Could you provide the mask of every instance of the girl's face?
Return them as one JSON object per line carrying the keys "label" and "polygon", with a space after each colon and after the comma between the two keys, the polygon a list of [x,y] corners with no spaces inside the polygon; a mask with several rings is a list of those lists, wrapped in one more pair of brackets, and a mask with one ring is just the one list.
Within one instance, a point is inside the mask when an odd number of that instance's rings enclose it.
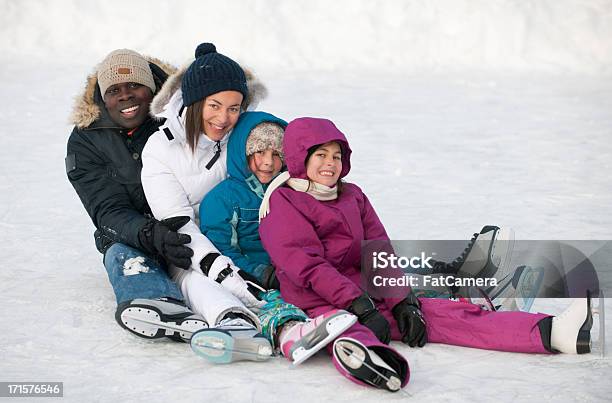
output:
{"label": "girl's face", "polygon": [[319,146],[313,154],[309,158],[306,164],[306,173],[308,178],[312,181],[332,188],[337,182],[340,176],[342,169],[341,152],[341,148],[339,144],[335,142],[330,142]]}
{"label": "girl's face", "polygon": [[213,141],[219,141],[234,127],[239,117],[241,105],[244,96],[239,92],[235,91],[223,91],[211,95],[205,98],[202,113],[203,126],[205,134]]}
{"label": "girl's face", "polygon": [[248,165],[251,171],[255,174],[257,178],[262,184],[266,184],[272,181],[272,180],[280,171],[282,167],[282,161],[278,152],[271,149],[266,149],[268,150],[256,152],[248,157]]}

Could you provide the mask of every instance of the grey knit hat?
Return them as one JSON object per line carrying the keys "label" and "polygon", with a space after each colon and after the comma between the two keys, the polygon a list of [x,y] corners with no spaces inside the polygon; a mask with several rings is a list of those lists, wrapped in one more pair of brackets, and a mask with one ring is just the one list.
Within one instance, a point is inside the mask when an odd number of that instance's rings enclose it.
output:
{"label": "grey knit hat", "polygon": [[280,154],[282,160],[284,157],[282,147],[282,143],[284,131],[283,127],[277,123],[267,122],[263,122],[254,127],[251,131],[247,139],[246,146],[246,155],[249,156],[257,152],[272,149]]}
{"label": "grey knit hat", "polygon": [[121,83],[132,82],[140,84],[149,87],[154,94],[156,89],[152,72],[147,61],[143,56],[136,52],[128,49],[119,49],[112,52],[99,64],[97,74],[98,82],[102,96],[110,86]]}

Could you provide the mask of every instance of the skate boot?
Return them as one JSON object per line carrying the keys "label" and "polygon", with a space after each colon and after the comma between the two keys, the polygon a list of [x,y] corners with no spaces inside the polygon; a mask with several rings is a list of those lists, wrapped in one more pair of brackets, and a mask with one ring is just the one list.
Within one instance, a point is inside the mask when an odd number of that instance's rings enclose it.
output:
{"label": "skate boot", "polygon": [[256,361],[264,361],[268,359],[272,356],[272,348],[269,341],[263,336],[251,322],[239,315],[230,313],[223,319],[216,328],[204,329],[194,333],[191,339],[191,346],[193,351],[198,355],[213,363],[222,364],[245,360]]}
{"label": "skate boot", "polygon": [[500,228],[496,226],[487,225],[483,227],[480,233],[475,233],[468,245],[464,250],[461,255],[450,264],[458,275],[464,277],[494,277],[499,268],[504,268],[510,259],[514,240],[514,231],[510,228]]}
{"label": "skate boot", "polygon": [[[550,344],[551,348],[559,352],[571,354],[583,354],[591,352],[591,337],[590,333],[593,323],[593,313],[598,313],[593,310],[590,292],[587,292],[587,298],[576,299],[561,315],[552,318],[550,338]],[[600,315],[600,327],[606,326],[601,321],[602,317]],[[602,305],[599,309],[603,309]]]}
{"label": "skate boot", "polygon": [[157,339],[163,337],[167,337],[176,341],[188,342],[194,332],[208,327],[207,323],[203,317],[194,313],[181,302],[173,299],[160,298],[155,300],[145,299],[136,299],[122,303],[117,308],[115,316],[116,320],[123,328],[140,337],[150,339]]}
{"label": "skate boot", "polygon": [[407,375],[407,366],[404,370],[398,365],[399,372],[391,367],[378,353],[373,350],[377,347],[368,348],[360,342],[354,339],[346,337],[341,337],[334,342],[333,349],[334,356],[343,369],[356,379],[377,388],[385,389],[392,392],[396,392],[401,389],[402,381]]}
{"label": "skate boot", "polygon": [[[475,233],[465,249],[460,256],[450,263],[435,261],[433,268],[433,273],[440,273],[452,275],[463,278],[496,278],[506,276],[509,266],[512,250],[514,243],[514,231],[509,228],[500,228],[496,226],[488,225],[483,227],[479,233]],[[452,297],[456,298],[461,297],[467,297],[469,293],[469,289],[462,289],[453,286],[448,288]]]}
{"label": "skate boot", "polygon": [[300,364],[320,350],[358,321],[356,316],[344,310],[331,310],[309,321],[296,323],[290,328],[283,331],[279,337],[279,343],[284,356],[296,366]]}

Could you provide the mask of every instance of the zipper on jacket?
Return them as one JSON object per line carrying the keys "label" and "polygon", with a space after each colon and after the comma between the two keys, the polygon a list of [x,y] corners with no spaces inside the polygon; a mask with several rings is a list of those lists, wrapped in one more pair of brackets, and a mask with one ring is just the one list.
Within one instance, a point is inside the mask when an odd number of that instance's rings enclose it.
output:
{"label": "zipper on jacket", "polygon": [[215,147],[215,153],[211,160],[210,160],[206,166],[207,171],[208,170],[212,169],[211,168],[219,158],[221,153],[221,148],[220,141],[217,141],[214,147]]}

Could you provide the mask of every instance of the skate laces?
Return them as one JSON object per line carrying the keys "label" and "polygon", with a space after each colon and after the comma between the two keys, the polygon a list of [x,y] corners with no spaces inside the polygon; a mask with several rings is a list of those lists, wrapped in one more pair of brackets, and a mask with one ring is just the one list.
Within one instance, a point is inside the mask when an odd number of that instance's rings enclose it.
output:
{"label": "skate laces", "polygon": [[460,265],[462,265],[464,262],[467,256],[471,250],[476,240],[480,234],[478,233],[474,233],[471,239],[468,244],[464,249],[460,256],[458,257],[449,264],[453,269],[458,269]]}

